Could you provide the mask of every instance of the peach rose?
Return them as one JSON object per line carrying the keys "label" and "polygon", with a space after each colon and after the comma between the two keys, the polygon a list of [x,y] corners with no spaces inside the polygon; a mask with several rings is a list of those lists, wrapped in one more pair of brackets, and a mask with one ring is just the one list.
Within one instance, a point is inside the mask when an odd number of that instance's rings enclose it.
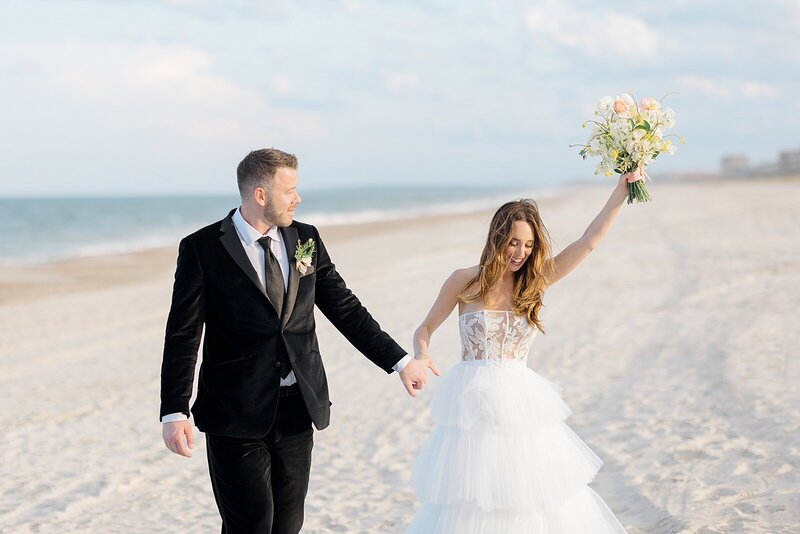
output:
{"label": "peach rose", "polygon": [[613,107],[615,112],[619,114],[622,114],[628,111],[628,104],[624,101],[621,99],[616,99],[613,103]]}

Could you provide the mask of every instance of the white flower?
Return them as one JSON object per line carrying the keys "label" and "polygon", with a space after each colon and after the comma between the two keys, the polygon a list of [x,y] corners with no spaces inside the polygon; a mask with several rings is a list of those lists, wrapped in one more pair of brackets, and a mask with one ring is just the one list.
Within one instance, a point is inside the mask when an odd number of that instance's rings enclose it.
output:
{"label": "white flower", "polygon": [[297,270],[302,274],[300,275],[305,275],[307,271],[309,266],[311,265],[312,261],[311,257],[304,257],[301,259],[296,260],[296,266]]}

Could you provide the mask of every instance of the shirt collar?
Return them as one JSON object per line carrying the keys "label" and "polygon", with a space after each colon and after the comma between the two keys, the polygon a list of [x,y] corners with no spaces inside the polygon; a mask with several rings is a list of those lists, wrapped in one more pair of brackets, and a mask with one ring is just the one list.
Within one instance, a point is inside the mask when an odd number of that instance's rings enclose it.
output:
{"label": "shirt collar", "polygon": [[266,236],[270,237],[278,243],[282,243],[282,238],[277,226],[272,226],[268,232],[262,235],[259,231],[254,228],[245,220],[241,214],[240,208],[237,208],[232,217],[232,221],[239,237],[246,245],[251,246],[260,238]]}

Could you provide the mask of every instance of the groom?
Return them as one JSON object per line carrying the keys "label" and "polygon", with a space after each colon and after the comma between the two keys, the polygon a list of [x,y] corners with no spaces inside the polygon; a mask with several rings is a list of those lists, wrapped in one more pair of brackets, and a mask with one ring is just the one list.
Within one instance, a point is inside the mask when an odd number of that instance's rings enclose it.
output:
{"label": "groom", "polygon": [[223,219],[184,238],[180,244],[171,305],[167,323],[161,375],[161,416],[165,444],[173,452],[190,458],[193,438],[189,415],[197,355],[204,329],[203,358],[199,373],[196,401],[191,408],[197,427],[205,433],[211,483],[223,524],[222,533],[253,533],[294,534],[300,532],[311,461],[313,425],[320,431],[329,425],[330,406],[327,382],[315,332],[314,308],[315,304],[356,349],[389,374],[396,370],[411,397],[426,381],[425,365],[411,358],[376,322],[338,274],[315,226],[293,221],[294,212],[301,199],[297,192],[297,158],[274,148],[253,151],[244,158],[236,170],[242,205]]}

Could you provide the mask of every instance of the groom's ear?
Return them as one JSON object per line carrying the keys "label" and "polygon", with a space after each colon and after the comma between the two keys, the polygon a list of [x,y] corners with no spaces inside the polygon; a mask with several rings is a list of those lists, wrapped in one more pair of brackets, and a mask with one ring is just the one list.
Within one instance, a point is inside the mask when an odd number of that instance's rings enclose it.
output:
{"label": "groom's ear", "polygon": [[264,206],[267,204],[268,192],[262,187],[258,187],[258,186],[254,188],[252,194],[253,200],[255,200],[259,205]]}

